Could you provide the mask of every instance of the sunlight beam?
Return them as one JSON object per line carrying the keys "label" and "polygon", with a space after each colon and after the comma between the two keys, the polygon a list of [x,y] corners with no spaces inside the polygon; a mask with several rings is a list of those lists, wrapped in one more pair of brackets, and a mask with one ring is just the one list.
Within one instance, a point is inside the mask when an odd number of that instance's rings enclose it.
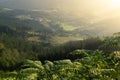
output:
{"label": "sunlight beam", "polygon": [[108,0],[110,7],[115,8],[120,8],[120,0]]}

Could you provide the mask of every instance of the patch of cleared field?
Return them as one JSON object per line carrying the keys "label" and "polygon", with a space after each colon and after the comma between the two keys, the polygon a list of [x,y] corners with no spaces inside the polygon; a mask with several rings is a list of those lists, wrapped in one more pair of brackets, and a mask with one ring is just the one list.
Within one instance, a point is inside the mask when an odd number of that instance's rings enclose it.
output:
{"label": "patch of cleared field", "polygon": [[65,24],[62,23],[61,26],[65,31],[71,31],[79,28],[81,27],[77,27]]}
{"label": "patch of cleared field", "polygon": [[71,36],[65,37],[58,36],[54,36],[53,38],[52,36],[51,42],[52,40],[53,44],[61,44],[71,41],[82,40],[82,38],[80,37],[75,37]]}
{"label": "patch of cleared field", "polygon": [[28,37],[27,40],[30,41],[36,42],[40,42],[40,40],[38,36],[31,36],[33,37]]}
{"label": "patch of cleared field", "polygon": [[30,32],[26,32],[29,34],[34,35],[39,35],[41,33],[36,32],[32,31],[34,32],[31,31],[32,32],[28,31]]}

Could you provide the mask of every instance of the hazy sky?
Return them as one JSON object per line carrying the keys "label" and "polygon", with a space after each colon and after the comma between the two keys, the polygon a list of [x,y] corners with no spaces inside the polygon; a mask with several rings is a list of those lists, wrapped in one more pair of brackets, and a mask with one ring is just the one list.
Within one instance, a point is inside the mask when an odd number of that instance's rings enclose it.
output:
{"label": "hazy sky", "polygon": [[27,9],[44,9],[55,8],[59,8],[64,9],[66,10],[81,13],[79,12],[91,13],[91,12],[95,14],[99,14],[109,11],[120,8],[120,0],[0,0],[0,6],[3,6],[12,8]]}
{"label": "hazy sky", "polygon": [[41,7],[60,7],[71,8],[72,10],[72,8],[76,9],[74,8],[79,9],[86,9],[84,8],[89,9],[101,9],[110,8],[117,7],[119,6],[120,8],[119,4],[120,6],[120,0],[0,0],[1,5],[13,7],[12,6],[16,7],[15,6],[17,7],[15,8],[22,7],[20,8],[25,8],[25,6],[28,7],[40,8]]}

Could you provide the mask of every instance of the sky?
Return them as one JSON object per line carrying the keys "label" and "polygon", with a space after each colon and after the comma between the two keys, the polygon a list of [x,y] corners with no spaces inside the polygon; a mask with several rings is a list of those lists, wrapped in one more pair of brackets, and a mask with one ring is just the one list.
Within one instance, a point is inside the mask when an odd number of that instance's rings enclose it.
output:
{"label": "sky", "polygon": [[112,12],[113,11],[114,13],[114,10],[118,10],[119,12],[120,8],[120,0],[0,0],[0,6],[9,7],[7,8],[22,9],[31,9],[29,10],[38,9],[61,9],[72,12],[72,13],[83,14],[87,13],[88,14],[98,15],[107,14],[108,12]]}
{"label": "sky", "polygon": [[17,8],[21,7],[19,8],[31,7],[35,8],[46,7],[61,7],[75,9],[77,10],[82,9],[106,9],[110,8],[108,9],[112,8],[110,9],[114,8],[118,8],[119,7],[120,9],[120,0],[0,0],[1,5]]}

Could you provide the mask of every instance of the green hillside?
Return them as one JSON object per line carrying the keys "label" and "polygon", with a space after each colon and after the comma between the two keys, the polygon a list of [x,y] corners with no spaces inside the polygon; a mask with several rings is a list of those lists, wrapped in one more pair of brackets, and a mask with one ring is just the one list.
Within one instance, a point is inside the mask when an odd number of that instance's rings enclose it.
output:
{"label": "green hillside", "polygon": [[[70,31],[63,28],[70,25],[71,26],[70,29],[72,26],[74,30],[74,26],[67,23],[68,22],[61,21],[63,20],[59,18],[59,16],[64,17],[69,17],[71,19],[73,18],[68,15],[69,16],[66,16],[67,14],[64,16],[62,14],[64,13],[55,12],[51,10],[39,11],[31,11],[19,10],[15,10],[6,8],[2,8],[0,14],[0,26],[3,27],[1,26],[9,27],[7,34],[12,33],[10,32],[8,31],[10,30],[15,30],[13,31],[20,34],[12,34],[18,36],[22,36],[22,38],[24,34],[24,38],[28,40],[36,42],[36,41],[39,42],[48,42],[52,44],[54,44],[50,42],[52,38],[53,39],[54,39],[53,36],[57,36],[62,38],[63,37],[67,37],[65,38],[72,36],[70,37],[74,37],[71,33],[71,29]],[[37,39],[38,40],[33,40],[30,38],[34,38],[35,36]],[[63,27],[62,24],[65,24]],[[77,38],[80,37],[79,35]],[[1,30],[3,31],[2,28]],[[5,33],[7,32],[2,32]]]}

